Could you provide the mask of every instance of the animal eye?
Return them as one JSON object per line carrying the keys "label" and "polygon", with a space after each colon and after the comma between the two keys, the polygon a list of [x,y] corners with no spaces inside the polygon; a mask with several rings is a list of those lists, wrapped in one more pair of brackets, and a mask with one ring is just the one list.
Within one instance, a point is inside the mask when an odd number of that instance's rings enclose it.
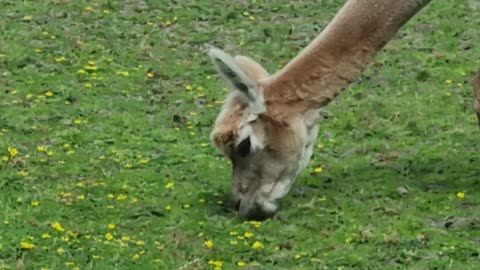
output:
{"label": "animal eye", "polygon": [[236,149],[236,151],[239,155],[243,157],[247,156],[250,152],[251,143],[250,141],[250,137],[245,138],[243,141],[239,143]]}

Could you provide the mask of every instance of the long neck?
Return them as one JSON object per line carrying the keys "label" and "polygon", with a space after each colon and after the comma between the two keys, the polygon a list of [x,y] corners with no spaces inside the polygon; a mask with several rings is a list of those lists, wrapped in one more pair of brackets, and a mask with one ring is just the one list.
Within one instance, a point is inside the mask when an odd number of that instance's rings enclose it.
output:
{"label": "long neck", "polygon": [[352,82],[358,79],[364,67],[374,56],[394,35],[399,29],[405,23],[431,0],[349,0],[337,14],[331,22],[316,39],[282,69],[262,82],[265,94],[266,100],[275,103],[289,103],[302,101],[314,107],[322,107],[329,102]]}

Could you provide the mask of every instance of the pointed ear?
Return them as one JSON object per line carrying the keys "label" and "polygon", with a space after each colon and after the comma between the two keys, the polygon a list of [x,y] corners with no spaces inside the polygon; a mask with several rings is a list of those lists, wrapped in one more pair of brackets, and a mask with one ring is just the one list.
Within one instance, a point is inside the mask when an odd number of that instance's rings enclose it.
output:
{"label": "pointed ear", "polygon": [[257,62],[254,60],[248,57],[240,55],[238,55],[234,57],[235,61],[242,69],[242,70],[246,72],[250,78],[252,78],[254,81],[258,81],[265,78],[269,76],[269,74],[262,65]]}
{"label": "pointed ear", "polygon": [[209,55],[212,59],[218,71],[224,78],[230,84],[234,90],[238,90],[240,92],[248,99],[249,105],[253,105],[259,109],[263,106],[263,99],[256,89],[256,82],[255,78],[250,77],[250,74],[244,71],[238,63],[231,56],[224,52],[215,48],[209,50]]}

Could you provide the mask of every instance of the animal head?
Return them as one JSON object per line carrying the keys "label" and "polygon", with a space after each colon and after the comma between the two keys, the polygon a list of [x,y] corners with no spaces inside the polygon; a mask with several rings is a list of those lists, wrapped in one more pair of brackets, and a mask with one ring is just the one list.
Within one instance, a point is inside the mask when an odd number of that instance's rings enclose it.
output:
{"label": "animal head", "polygon": [[287,195],[298,174],[306,167],[310,159],[318,131],[318,122],[322,118],[321,109],[351,83],[359,77],[362,69],[408,19],[430,0],[349,0],[322,33],[306,48],[280,71],[271,75],[257,62],[245,56],[231,56],[216,48],[210,49],[209,54],[219,73],[225,80],[233,91],[229,94],[215,122],[211,136],[214,143],[230,160],[232,165],[232,205],[238,210],[241,217],[249,219],[261,219],[272,216],[278,211],[280,199]]}
{"label": "animal head", "polygon": [[312,152],[313,145],[317,135],[317,120],[320,115],[313,108],[309,114],[292,104],[296,109],[289,108],[286,104],[272,104],[264,81],[268,76],[267,71],[259,64],[253,60],[244,56],[232,57],[217,49],[211,49],[210,55],[219,72],[229,84],[233,90],[228,96],[216,121],[212,136],[213,142],[231,161],[233,169],[232,205],[239,210],[240,216],[252,219],[258,219],[272,215],[278,210],[278,201],[287,194],[297,175],[307,164]]}

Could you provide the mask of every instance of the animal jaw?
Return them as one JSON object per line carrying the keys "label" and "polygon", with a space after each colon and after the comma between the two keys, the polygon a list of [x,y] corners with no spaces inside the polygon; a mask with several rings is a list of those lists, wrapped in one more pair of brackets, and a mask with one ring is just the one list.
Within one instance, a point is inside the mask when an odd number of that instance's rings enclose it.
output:
{"label": "animal jaw", "polygon": [[234,91],[230,93],[215,122],[211,137],[214,143],[232,162],[232,205],[238,209],[241,217],[249,219],[260,219],[274,215],[278,208],[279,200],[287,195],[297,176],[308,164],[312,154],[322,116],[321,109],[351,83],[359,78],[363,68],[374,56],[411,17],[431,0],[349,0],[321,34],[295,58],[281,70],[271,76],[259,63],[245,56],[232,57],[218,49],[211,49],[209,53],[218,71]]}

